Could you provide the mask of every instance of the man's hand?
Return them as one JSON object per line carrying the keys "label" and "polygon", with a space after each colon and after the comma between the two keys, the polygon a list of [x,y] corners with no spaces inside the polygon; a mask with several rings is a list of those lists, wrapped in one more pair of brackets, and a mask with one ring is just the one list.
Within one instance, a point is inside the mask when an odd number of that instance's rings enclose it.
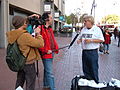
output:
{"label": "man's hand", "polygon": [[36,35],[40,35],[41,29],[38,27],[34,29],[34,30],[36,34]]}
{"label": "man's hand", "polygon": [[51,54],[52,52],[52,50],[48,50],[47,54]]}
{"label": "man's hand", "polygon": [[40,16],[36,14],[34,14],[28,17],[33,17],[34,16],[38,18],[40,18]]}
{"label": "man's hand", "polygon": [[91,39],[85,39],[84,42],[86,43],[90,43],[94,41]]}
{"label": "man's hand", "polygon": [[80,38],[78,41],[77,39],[77,44],[80,44],[81,42]]}

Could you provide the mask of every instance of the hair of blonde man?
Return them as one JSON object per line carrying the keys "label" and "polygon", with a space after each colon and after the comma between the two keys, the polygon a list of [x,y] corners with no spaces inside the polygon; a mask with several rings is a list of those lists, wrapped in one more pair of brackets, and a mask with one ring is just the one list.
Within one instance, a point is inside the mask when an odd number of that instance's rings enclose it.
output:
{"label": "hair of blonde man", "polygon": [[90,21],[94,26],[95,20],[94,22],[94,17],[92,16],[88,16],[88,15],[84,17],[84,22],[85,20]]}

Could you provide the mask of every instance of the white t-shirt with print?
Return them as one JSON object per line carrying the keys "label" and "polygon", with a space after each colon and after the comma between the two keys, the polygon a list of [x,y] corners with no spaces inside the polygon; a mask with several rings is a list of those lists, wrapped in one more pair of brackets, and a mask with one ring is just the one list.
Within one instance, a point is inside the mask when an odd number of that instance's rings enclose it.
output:
{"label": "white t-shirt with print", "polygon": [[89,43],[85,43],[84,40],[87,39],[99,39],[104,41],[104,38],[102,32],[100,28],[96,26],[94,26],[90,29],[88,29],[85,27],[81,30],[80,37],[78,38],[82,39],[82,49],[84,50],[85,49],[89,50],[90,49],[95,49],[99,48],[99,43],[95,43],[93,42]]}

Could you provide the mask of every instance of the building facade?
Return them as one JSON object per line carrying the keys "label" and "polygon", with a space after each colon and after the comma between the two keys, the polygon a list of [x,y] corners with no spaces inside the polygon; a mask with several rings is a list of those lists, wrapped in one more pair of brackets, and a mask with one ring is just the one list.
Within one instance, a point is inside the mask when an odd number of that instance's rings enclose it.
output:
{"label": "building facade", "polygon": [[58,12],[59,12],[59,16],[65,16],[65,1],[63,0],[0,0],[0,48],[6,48],[7,44],[6,36],[6,32],[12,29],[13,29],[13,27],[11,23],[12,19],[13,16],[17,15],[25,17],[35,13],[39,14],[43,14],[45,12],[45,8],[44,7],[46,3],[49,3],[51,5],[50,8],[52,14],[54,18],[53,26],[52,26],[54,30],[58,30],[64,23],[64,21],[59,20],[59,17],[55,18],[55,13]]}

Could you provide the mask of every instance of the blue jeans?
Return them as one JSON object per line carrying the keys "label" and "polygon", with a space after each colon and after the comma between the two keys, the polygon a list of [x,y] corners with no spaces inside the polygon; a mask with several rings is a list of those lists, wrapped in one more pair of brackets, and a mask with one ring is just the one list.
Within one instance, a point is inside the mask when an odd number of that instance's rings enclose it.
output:
{"label": "blue jeans", "polygon": [[43,60],[44,70],[44,77],[43,81],[44,83],[44,87],[49,87],[50,89],[51,90],[55,90],[54,76],[53,73],[53,59],[43,59],[42,62]]}
{"label": "blue jeans", "polygon": [[109,44],[104,44],[104,50],[108,51],[109,49]]}

